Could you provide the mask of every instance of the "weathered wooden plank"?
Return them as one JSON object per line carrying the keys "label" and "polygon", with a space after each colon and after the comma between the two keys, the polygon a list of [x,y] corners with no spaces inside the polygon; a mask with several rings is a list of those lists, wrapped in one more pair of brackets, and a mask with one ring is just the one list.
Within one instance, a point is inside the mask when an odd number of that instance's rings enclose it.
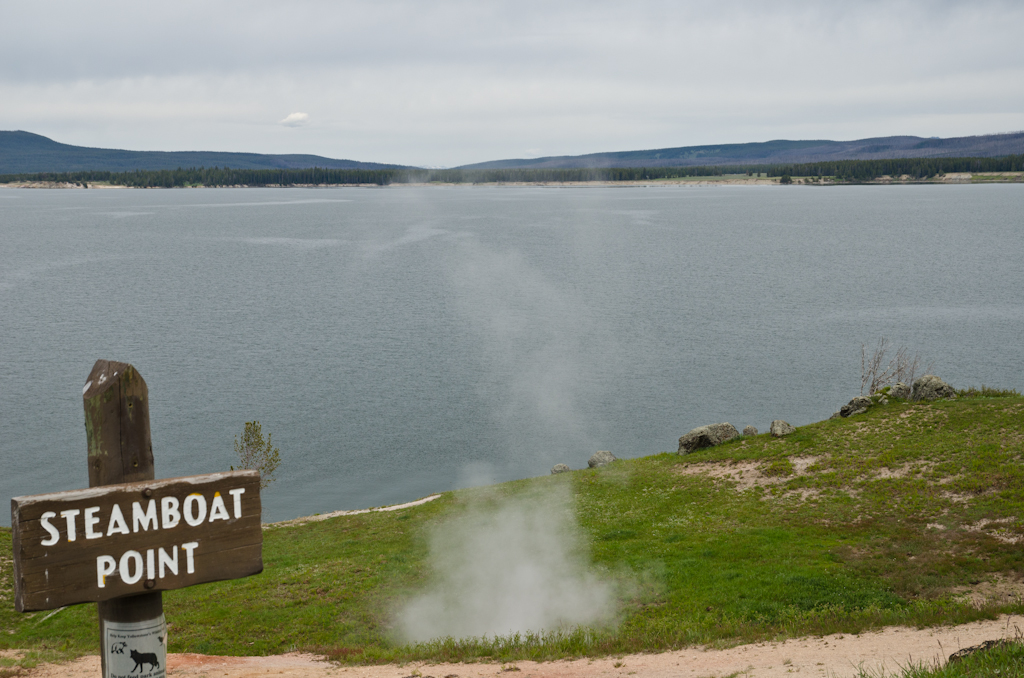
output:
{"label": "weathered wooden plank", "polygon": [[[195,535],[224,532],[227,527],[234,529],[252,529],[252,521],[259,522],[262,510],[259,494],[259,476],[257,471],[237,471],[80,490],[16,498],[12,500],[12,524],[17,520],[20,545],[14,550],[24,561],[39,557],[60,557],[60,554],[106,547],[107,540],[123,536],[119,531],[126,528],[135,540],[148,544],[154,539],[172,539],[185,532]],[[197,518],[205,504],[205,517],[201,525],[191,526],[183,515],[188,495],[199,494],[203,500],[188,500],[192,518]],[[92,532],[103,536],[89,538],[85,523],[86,515],[92,516]],[[69,519],[75,530],[75,540],[69,541]],[[55,514],[47,519],[49,530],[41,519],[44,513]],[[235,495],[236,491],[241,515],[236,516]],[[217,501],[217,516],[211,516],[211,510]],[[227,514],[226,518],[219,509],[222,502]],[[56,531],[56,543],[45,543],[54,539],[52,530]],[[75,549],[68,548],[74,542]]]}
{"label": "weathered wooden plank", "polygon": [[[251,575],[262,570],[261,547],[262,537],[258,471],[244,470],[161,480],[153,480],[12,499],[12,524],[15,530],[15,603],[18,610],[45,609],[76,603],[108,600],[117,597],[179,588],[205,582]],[[166,555],[163,576],[149,576],[149,557],[158,572],[161,547]],[[177,553],[178,573],[174,573],[167,560]],[[186,572],[187,553],[193,554],[193,572]],[[140,561],[147,571],[135,579]],[[74,540],[68,526],[74,526]],[[99,586],[102,571],[104,586]]]}
{"label": "weathered wooden plank", "polygon": [[[196,532],[191,528],[179,526],[173,529],[137,533],[130,547],[141,552],[147,549],[196,541],[216,543],[220,549],[231,548],[230,543],[252,543],[261,532],[261,523],[259,517],[250,515],[233,521],[228,526],[218,529],[218,535],[215,540],[196,537]],[[99,539],[84,543],[80,549],[59,549],[40,546],[37,541],[33,549],[22,547],[20,552],[21,558],[20,565],[23,572],[45,566],[51,567],[74,565],[114,551],[120,547],[111,547],[111,540]]]}
{"label": "weathered wooden plank", "polygon": [[[158,592],[200,584],[249,576],[262,571],[262,542],[239,545],[231,549],[222,549],[207,553],[202,552],[202,543],[194,551],[194,561],[195,571],[190,575],[186,570],[185,555],[179,547],[178,554],[179,576],[160,578],[158,571],[152,587],[147,588],[145,574],[134,584],[127,584],[121,580],[116,571],[105,579],[105,588],[101,589],[96,586],[97,575],[96,568],[62,569],[58,576],[51,576],[49,582],[42,572],[33,573],[28,582],[27,592],[21,600],[25,611],[50,609],[69,604],[72,598],[76,603],[97,602],[144,593]],[[142,553],[142,565],[145,570],[146,553]]]}

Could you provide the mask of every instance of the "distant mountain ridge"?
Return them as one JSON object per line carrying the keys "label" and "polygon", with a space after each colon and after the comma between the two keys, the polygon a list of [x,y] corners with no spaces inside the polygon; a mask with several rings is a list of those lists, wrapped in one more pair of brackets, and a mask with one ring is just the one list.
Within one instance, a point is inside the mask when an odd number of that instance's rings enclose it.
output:
{"label": "distant mountain ridge", "polygon": [[804,163],[824,161],[927,157],[993,157],[1024,154],[1024,132],[949,138],[925,138],[913,136],[898,136],[871,138],[851,141],[813,140],[779,140],[764,142],[681,147],[646,150],[596,153],[576,156],[554,156],[530,159],[507,159],[464,165],[457,169],[506,169],[648,167],[673,167],[707,165],[746,165]]}
{"label": "distant mountain ridge", "polygon": [[137,151],[83,147],[59,143],[44,136],[24,131],[0,131],[0,174],[15,174],[48,172],[162,170],[196,167],[227,167],[233,169],[303,169],[315,167],[330,169],[380,169],[401,168],[405,166],[329,158],[313,155],[291,154],[280,155],[249,153],[194,151]]}
{"label": "distant mountain ridge", "polygon": [[[843,160],[865,160],[899,158],[958,157],[993,157],[1024,154],[1024,132],[948,138],[925,138],[913,136],[878,137],[851,141],[814,140],[787,140],[596,153],[574,156],[554,156],[530,159],[507,159],[464,165],[454,169],[551,169],[793,164]],[[278,169],[357,169],[361,170],[412,169],[408,166],[376,163],[301,154],[269,154],[203,151],[138,151],[84,147],[60,143],[41,135],[23,131],[0,131],[0,174],[25,174],[49,172],[160,170],[183,168]]]}

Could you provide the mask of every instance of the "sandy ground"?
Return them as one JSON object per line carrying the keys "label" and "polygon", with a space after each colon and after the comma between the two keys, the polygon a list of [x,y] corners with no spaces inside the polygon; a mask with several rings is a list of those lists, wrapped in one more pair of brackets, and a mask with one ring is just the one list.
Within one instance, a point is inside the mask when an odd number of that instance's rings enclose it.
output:
{"label": "sandy ground", "polygon": [[363,514],[375,512],[390,512],[421,505],[439,498],[441,494],[434,494],[414,501],[401,504],[374,508],[354,510],[340,510],[328,513],[312,515],[274,523],[264,524],[264,528],[271,527],[289,527],[303,524],[313,522],[323,521],[332,518],[342,516]]}
{"label": "sandy ground", "polygon": [[[870,672],[894,672],[911,663],[944,661],[956,650],[990,640],[1016,637],[1024,626],[1024,617],[1002,617],[998,620],[921,630],[897,627],[856,635],[835,635],[742,646],[724,650],[690,649],[659,654],[632,655],[602,659],[547,662],[517,662],[513,664],[410,664],[361,667],[339,667],[312,655],[295,653],[268,657],[218,657],[179,653],[168,657],[168,676],[247,678],[260,676],[364,678],[405,678],[415,676],[439,678],[476,678],[507,673],[522,678],[614,678],[632,676],[643,678],[693,677],[738,675],[760,678],[790,677],[794,674],[843,677],[856,676],[859,666]],[[27,674],[31,678],[93,678],[100,673],[99,656],[88,656],[66,665],[41,665]]]}

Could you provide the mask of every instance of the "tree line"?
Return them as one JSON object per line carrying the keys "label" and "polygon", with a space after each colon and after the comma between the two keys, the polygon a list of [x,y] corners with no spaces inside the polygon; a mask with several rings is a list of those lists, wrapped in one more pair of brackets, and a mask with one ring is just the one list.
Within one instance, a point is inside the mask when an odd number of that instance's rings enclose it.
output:
{"label": "tree line", "polygon": [[853,183],[877,179],[883,176],[908,176],[914,179],[924,179],[956,172],[1024,172],[1024,154],[996,158],[910,158],[867,160],[846,160],[793,164],[727,165],[676,167],[566,168],[527,169],[521,168],[487,169],[281,169],[181,168],[173,170],[89,171],[1,175],[0,183],[29,182],[51,182],[84,185],[97,182],[136,188],[217,186],[384,185],[411,183],[503,183],[629,181],[718,176],[734,174],[831,178],[835,181]]}

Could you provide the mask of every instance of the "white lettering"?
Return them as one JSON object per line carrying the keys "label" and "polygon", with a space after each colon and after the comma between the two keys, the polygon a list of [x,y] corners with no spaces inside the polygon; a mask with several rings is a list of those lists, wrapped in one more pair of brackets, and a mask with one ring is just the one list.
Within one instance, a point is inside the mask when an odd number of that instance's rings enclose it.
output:
{"label": "white lettering", "polygon": [[[121,556],[119,566],[119,573],[121,578],[124,583],[129,585],[137,583],[142,578],[143,572],[143,561],[142,556],[138,551],[132,550],[128,550]],[[134,573],[130,573],[130,563],[134,560]]]}
{"label": "white lettering", "polygon": [[115,572],[117,564],[113,557],[106,555],[97,556],[97,584],[99,588],[105,588],[105,578]]}
{"label": "white lettering", "polygon": [[182,544],[181,548],[186,552],[186,572],[190,574],[194,573],[194,551],[198,546],[198,542],[191,542]]}
{"label": "white lettering", "polygon": [[100,506],[96,506],[85,509],[84,514],[85,533],[86,539],[95,539],[103,536],[102,532],[96,532],[93,527],[100,522],[100,518],[96,514],[100,511]]}
{"label": "white lettering", "polygon": [[170,569],[173,575],[178,575],[178,551],[177,546],[172,546],[170,555],[161,546],[158,551],[159,573],[160,578],[165,578],[165,568]]}
{"label": "white lettering", "polygon": [[232,495],[234,502],[233,509],[234,507],[234,516],[236,519],[242,517],[241,496],[245,491],[244,487],[236,489],[229,490],[229,494]]}
{"label": "white lettering", "polygon": [[156,578],[155,571],[155,551],[152,549],[148,549],[146,555],[146,576],[147,580],[153,580]]}
{"label": "white lettering", "polygon": [[178,509],[179,505],[178,499],[174,497],[165,497],[161,499],[162,527],[164,530],[174,528],[180,521],[181,517]]}
{"label": "white lettering", "polygon": [[225,504],[220,492],[215,492],[213,500],[211,504],[209,522],[213,522],[216,520],[230,520],[230,517],[225,506]]}
{"label": "white lettering", "polygon": [[117,533],[124,534],[128,534],[130,533],[122,512],[118,504],[114,504],[111,513],[110,519],[108,525],[107,536]]}
{"label": "white lettering", "polygon": [[[204,522],[206,516],[207,506],[205,497],[198,493],[192,493],[185,498],[182,509],[186,523],[191,526],[197,526]],[[194,512],[194,506],[198,506],[198,516]]]}
{"label": "white lettering", "polygon": [[144,531],[148,531],[150,524],[154,530],[158,529],[156,500],[151,498],[148,505],[144,513],[140,502],[137,501],[133,503],[132,514],[133,512],[133,532],[138,532],[140,528]]}
{"label": "white lettering", "polygon": [[75,518],[80,514],[80,510],[76,509],[71,510],[66,510],[61,512],[60,516],[66,519],[67,527],[67,538],[68,542],[72,542],[76,540],[76,529]]}
{"label": "white lettering", "polygon": [[57,516],[56,512],[49,511],[43,513],[40,519],[41,526],[49,533],[50,537],[41,540],[41,545],[48,546],[56,544],[59,540],[59,532],[49,521]]}

